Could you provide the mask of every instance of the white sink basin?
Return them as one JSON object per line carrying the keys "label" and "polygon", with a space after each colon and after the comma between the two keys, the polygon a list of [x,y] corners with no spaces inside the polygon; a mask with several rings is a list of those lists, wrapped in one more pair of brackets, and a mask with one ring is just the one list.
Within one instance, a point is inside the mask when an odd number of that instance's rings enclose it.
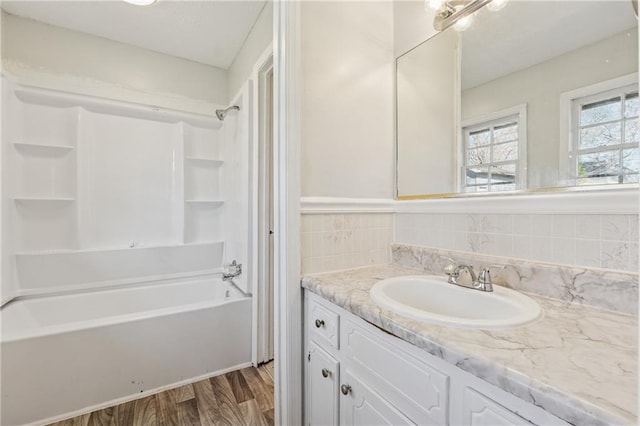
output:
{"label": "white sink basin", "polygon": [[492,329],[514,327],[534,321],[542,315],[541,307],[532,299],[525,295],[498,285],[493,286],[494,292],[485,292],[462,287],[448,283],[446,277],[438,276],[407,276],[381,280],[370,291],[371,298],[380,306],[413,319],[459,327]]}

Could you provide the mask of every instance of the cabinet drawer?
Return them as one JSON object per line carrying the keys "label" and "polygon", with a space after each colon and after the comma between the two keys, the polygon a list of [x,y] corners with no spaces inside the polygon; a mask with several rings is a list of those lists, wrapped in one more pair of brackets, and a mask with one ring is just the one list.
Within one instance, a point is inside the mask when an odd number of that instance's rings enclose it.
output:
{"label": "cabinet drawer", "polygon": [[462,425],[467,426],[501,426],[524,425],[531,425],[531,423],[508,409],[472,388],[466,387],[464,390],[462,416]]}
{"label": "cabinet drawer", "polygon": [[309,308],[307,326],[307,331],[310,338],[321,346],[326,345],[339,350],[339,314],[321,305],[314,300],[309,300]]}
{"label": "cabinet drawer", "polygon": [[354,370],[358,370],[361,381],[367,384],[383,398],[387,400],[414,422],[418,424],[443,425],[448,423],[448,409],[449,379],[448,375],[427,364],[423,360],[400,350],[395,346],[348,319],[343,319],[341,334],[342,338],[341,347]]}

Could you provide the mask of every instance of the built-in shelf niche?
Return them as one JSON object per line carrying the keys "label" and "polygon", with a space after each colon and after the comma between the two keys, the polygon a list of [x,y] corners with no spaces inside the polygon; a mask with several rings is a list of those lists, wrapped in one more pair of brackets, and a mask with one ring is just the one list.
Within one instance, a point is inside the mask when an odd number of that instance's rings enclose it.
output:
{"label": "built-in shelf niche", "polygon": [[222,199],[220,191],[221,185],[221,168],[216,164],[209,164],[209,162],[196,162],[186,161],[184,170],[185,178],[185,188],[184,192],[185,200],[192,200],[196,201],[200,200],[209,201]]}
{"label": "built-in shelf niche", "polygon": [[25,253],[48,251],[127,249],[133,244],[151,247],[222,241],[220,222],[223,216],[224,201],[220,192],[223,166],[220,132],[222,123],[214,117],[169,110],[161,110],[147,106],[17,85],[11,91],[13,116],[9,137],[4,139],[11,156],[9,168],[3,168],[3,178],[11,177],[11,192],[8,197],[13,200],[14,252]]}
{"label": "built-in shelf niche", "polygon": [[189,157],[185,157],[185,158],[188,162],[201,163],[208,165],[208,166],[217,167],[221,166],[224,162],[223,160],[212,159],[208,158]]}
{"label": "built-in shelf niche", "polygon": [[[13,201],[12,227],[13,239],[12,247],[14,251],[56,250],[77,248],[77,177],[77,129],[79,121],[80,108],[75,105],[58,105],[53,102],[33,102],[22,97],[24,92],[11,90],[11,121],[6,123],[8,127],[7,137],[9,160],[9,165],[4,173],[9,173],[11,190],[10,197]],[[3,179],[9,178],[4,174]]]}
{"label": "built-in shelf niche", "polygon": [[73,146],[51,145],[30,143],[14,142],[13,145],[19,150],[23,149],[27,150],[31,149],[36,151],[39,150],[43,152],[59,152],[70,151],[76,148]]}
{"label": "built-in shelf niche", "polygon": [[185,212],[184,243],[196,243],[212,241],[220,239],[221,228],[220,224],[223,216],[222,211],[224,203],[221,192],[223,167],[224,162],[221,158],[221,145],[219,129],[214,121],[214,126],[203,127],[186,124],[183,125],[184,148],[184,182]]}
{"label": "built-in shelf niche", "polygon": [[55,197],[13,197],[14,201],[18,202],[29,203],[29,202],[33,203],[52,202],[72,202],[76,200],[75,198]]}
{"label": "built-in shelf niche", "polygon": [[20,143],[14,143],[15,151],[14,163],[15,173],[14,197],[25,199],[48,199],[73,199],[76,195],[76,157],[74,147]]}
{"label": "built-in shelf niche", "polygon": [[[19,134],[21,139],[14,142],[32,145],[59,147],[74,147],[76,142],[79,111],[79,107],[60,106],[48,104],[39,104],[24,102],[20,102],[20,117],[21,115]],[[19,92],[17,92],[19,100],[21,97]]]}
{"label": "built-in shelf niche", "polygon": [[210,126],[206,127],[197,126],[186,123],[183,123],[184,153],[186,159],[197,161],[211,161],[213,162],[221,160],[221,142],[219,132],[220,125],[213,122]]}

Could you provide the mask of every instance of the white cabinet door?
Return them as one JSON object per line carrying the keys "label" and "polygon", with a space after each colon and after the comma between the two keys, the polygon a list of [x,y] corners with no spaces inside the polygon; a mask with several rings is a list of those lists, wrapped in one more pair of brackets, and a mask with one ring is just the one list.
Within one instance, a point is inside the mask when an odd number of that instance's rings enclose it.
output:
{"label": "white cabinet door", "polygon": [[467,387],[464,390],[462,416],[464,426],[502,426],[525,425],[530,425],[531,423],[491,399],[471,388]]}
{"label": "white cabinet door", "polygon": [[448,425],[449,399],[449,375],[425,361],[429,355],[425,353],[421,358],[413,356],[397,347],[400,342],[379,336],[348,318],[342,317],[340,335],[341,358],[349,361],[349,366],[353,372],[382,397],[417,424],[432,425]]}
{"label": "white cabinet door", "polygon": [[339,375],[339,363],[324,351],[314,342],[310,342],[307,358],[306,385],[306,406],[305,410],[306,416],[306,424],[310,426],[333,426],[338,424],[338,407],[339,399],[338,395]]}
{"label": "white cabinet door", "polygon": [[385,400],[380,397],[376,392],[358,380],[347,370],[342,373],[342,380],[340,394],[340,426],[352,426],[413,425],[413,423]]}

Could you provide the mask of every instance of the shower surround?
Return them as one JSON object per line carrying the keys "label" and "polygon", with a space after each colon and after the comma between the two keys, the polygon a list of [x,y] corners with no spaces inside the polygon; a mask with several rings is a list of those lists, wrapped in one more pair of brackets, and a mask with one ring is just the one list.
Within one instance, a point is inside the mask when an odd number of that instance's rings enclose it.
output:
{"label": "shower surround", "polygon": [[[249,365],[251,358],[252,299],[248,295],[250,270],[236,281],[240,292],[219,280],[224,264],[233,260],[249,266],[249,150],[251,110],[247,84],[233,104],[240,106],[222,120],[209,116],[22,85],[3,76],[2,181],[2,369],[3,401],[2,424],[14,425],[52,421],[139,397],[145,394]],[[234,334],[226,332],[233,323]]]}

